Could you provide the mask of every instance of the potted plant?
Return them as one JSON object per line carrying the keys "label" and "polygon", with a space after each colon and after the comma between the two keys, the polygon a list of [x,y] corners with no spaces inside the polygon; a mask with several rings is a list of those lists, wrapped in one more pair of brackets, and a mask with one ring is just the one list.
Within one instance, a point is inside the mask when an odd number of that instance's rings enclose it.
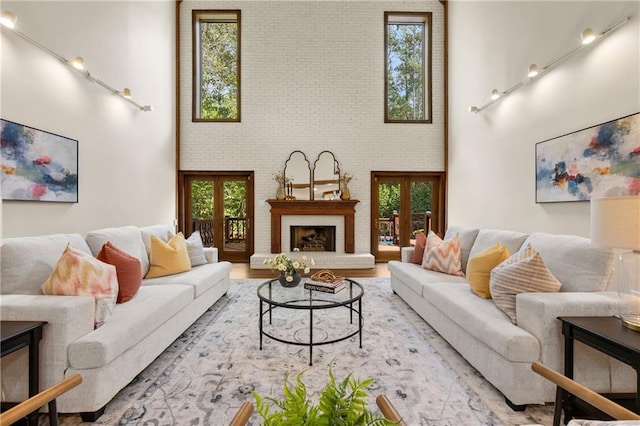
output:
{"label": "potted plant", "polygon": [[[361,380],[354,378],[350,373],[341,381],[337,382],[329,366],[329,382],[321,392],[317,405],[308,399],[306,386],[302,380],[302,376],[306,370],[301,372],[296,375],[295,387],[292,389],[287,376],[284,385],[284,399],[278,399],[271,397],[261,397],[257,392],[253,392],[258,413],[262,418],[264,426],[299,426],[306,425],[310,426],[339,425],[349,426],[380,425],[392,425],[397,423],[390,421],[378,414],[367,410],[367,387],[373,382],[372,378]],[[272,404],[278,407],[281,411],[271,412]]]}
{"label": "potted plant", "polygon": [[284,253],[281,253],[273,258],[265,259],[263,263],[271,266],[272,270],[276,270],[280,271],[279,282],[285,287],[294,287],[298,285],[301,279],[299,271],[306,273],[310,273],[310,266],[314,266],[315,262],[311,257],[303,256],[299,259],[292,259]]}

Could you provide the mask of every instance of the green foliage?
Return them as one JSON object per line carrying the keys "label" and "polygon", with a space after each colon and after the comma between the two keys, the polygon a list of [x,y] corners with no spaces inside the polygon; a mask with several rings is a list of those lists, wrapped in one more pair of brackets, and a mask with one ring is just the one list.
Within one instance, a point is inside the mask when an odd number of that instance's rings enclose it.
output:
{"label": "green foliage", "polygon": [[391,218],[394,211],[400,212],[400,184],[396,182],[381,182],[378,187],[379,213],[379,217]]}
{"label": "green foliage", "polygon": [[425,118],[425,94],[423,66],[424,56],[423,36],[425,27],[421,24],[390,24],[388,30],[387,73],[388,95],[388,118],[394,120],[421,120]]}
{"label": "green foliage", "polygon": [[238,25],[234,22],[203,22],[201,26],[201,74],[200,78],[201,90],[201,119],[235,119],[238,115],[238,72],[237,65],[238,53],[237,49],[238,45]]}
{"label": "green foliage", "polygon": [[[295,387],[291,390],[287,375],[284,385],[284,399],[280,400],[270,397],[261,398],[257,391],[253,393],[256,400],[257,413],[262,417],[264,426],[341,426],[390,425],[395,424],[367,410],[367,395],[366,388],[372,383],[373,379],[358,380],[349,374],[342,381],[337,382],[329,366],[329,382],[322,391],[317,405],[313,404],[308,397],[306,387],[302,379],[305,370],[297,374]],[[270,412],[272,406],[271,402],[282,411]]]}
{"label": "green foliage", "polygon": [[213,181],[193,181],[191,188],[192,204],[191,209],[193,218],[201,220],[212,219],[213,217]]}

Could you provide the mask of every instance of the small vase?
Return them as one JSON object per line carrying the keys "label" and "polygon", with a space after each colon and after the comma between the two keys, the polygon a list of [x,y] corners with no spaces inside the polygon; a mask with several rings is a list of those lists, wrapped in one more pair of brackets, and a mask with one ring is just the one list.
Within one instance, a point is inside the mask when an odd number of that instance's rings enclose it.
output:
{"label": "small vase", "polygon": [[278,200],[283,200],[286,198],[285,189],[283,185],[279,185],[277,189],[276,198]]}
{"label": "small vase", "polygon": [[283,287],[295,287],[300,283],[301,279],[301,278],[300,274],[296,271],[293,275],[293,281],[289,282],[286,280],[286,276],[282,273],[280,275],[278,279],[280,283]]}
{"label": "small vase", "polygon": [[350,200],[350,192],[349,188],[345,183],[343,187],[342,186],[341,197],[339,197],[343,200]]}

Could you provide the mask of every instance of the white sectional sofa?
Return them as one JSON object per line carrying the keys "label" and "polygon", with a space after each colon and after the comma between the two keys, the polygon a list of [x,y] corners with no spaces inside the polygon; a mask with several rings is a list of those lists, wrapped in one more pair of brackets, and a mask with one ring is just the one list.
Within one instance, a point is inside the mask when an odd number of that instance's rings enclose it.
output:
{"label": "white sectional sofa", "polygon": [[[40,348],[40,388],[44,389],[77,372],[83,376],[83,383],[58,399],[58,412],[81,413],[84,421],[93,421],[102,414],[107,403],[159,355],[229,289],[231,266],[230,262],[218,262],[216,248],[204,248],[208,263],[178,274],[145,280],[132,300],[116,305],[111,316],[99,328],[94,329],[94,298],[86,296],[62,296],[42,295],[41,288],[68,243],[86,253],[96,255],[104,243],[108,241],[140,260],[144,277],[149,268],[149,242],[152,234],[166,240],[170,226],[158,225],[141,228],[130,226],[105,229],[89,232],[84,239],[79,233],[4,239],[1,254],[1,277],[0,320],[46,321]],[[2,359],[2,389],[6,400],[20,400],[26,397],[27,374],[25,354],[17,352]]]}
{"label": "white sectional sofa", "polygon": [[[457,226],[447,229],[445,241],[457,234],[461,242],[463,272],[471,256],[499,242],[506,246],[511,255],[529,243],[539,252],[548,268],[562,284],[560,292],[550,293],[522,293],[516,296],[517,324],[513,324],[491,299],[483,299],[472,292],[466,278],[423,269],[420,265],[409,263],[414,248],[402,247],[402,261],[389,262],[392,289],[463,356],[472,365],[505,396],[506,401],[513,409],[523,409],[527,405],[555,401],[555,386],[531,371],[531,362],[538,361],[559,372],[564,370],[564,343],[559,316],[608,316],[616,314],[616,293],[608,290],[611,281],[613,253],[609,250],[591,245],[589,239],[575,236],[534,233],[530,235],[503,230],[475,229]],[[635,373],[631,368],[576,341],[575,376],[577,381],[598,392],[635,392]]]}

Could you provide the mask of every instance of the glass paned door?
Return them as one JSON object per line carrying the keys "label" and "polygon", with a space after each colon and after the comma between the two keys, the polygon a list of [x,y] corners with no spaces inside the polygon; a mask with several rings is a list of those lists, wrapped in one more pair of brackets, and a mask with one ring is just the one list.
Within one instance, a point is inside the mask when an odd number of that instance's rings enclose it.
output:
{"label": "glass paned door", "polygon": [[431,229],[440,233],[444,228],[444,189],[444,173],[436,172],[372,172],[372,230],[371,251],[377,261],[400,260],[401,247],[411,246],[415,244],[415,235],[420,232],[428,233]]}
{"label": "glass paned door", "polygon": [[218,256],[220,260],[247,262],[253,253],[253,240],[251,226],[251,221],[253,217],[253,189],[252,182],[253,172],[238,172],[234,174],[210,172],[185,172],[181,174],[182,179],[184,215],[182,221],[186,237],[196,230],[200,231],[205,246],[218,248]]}

